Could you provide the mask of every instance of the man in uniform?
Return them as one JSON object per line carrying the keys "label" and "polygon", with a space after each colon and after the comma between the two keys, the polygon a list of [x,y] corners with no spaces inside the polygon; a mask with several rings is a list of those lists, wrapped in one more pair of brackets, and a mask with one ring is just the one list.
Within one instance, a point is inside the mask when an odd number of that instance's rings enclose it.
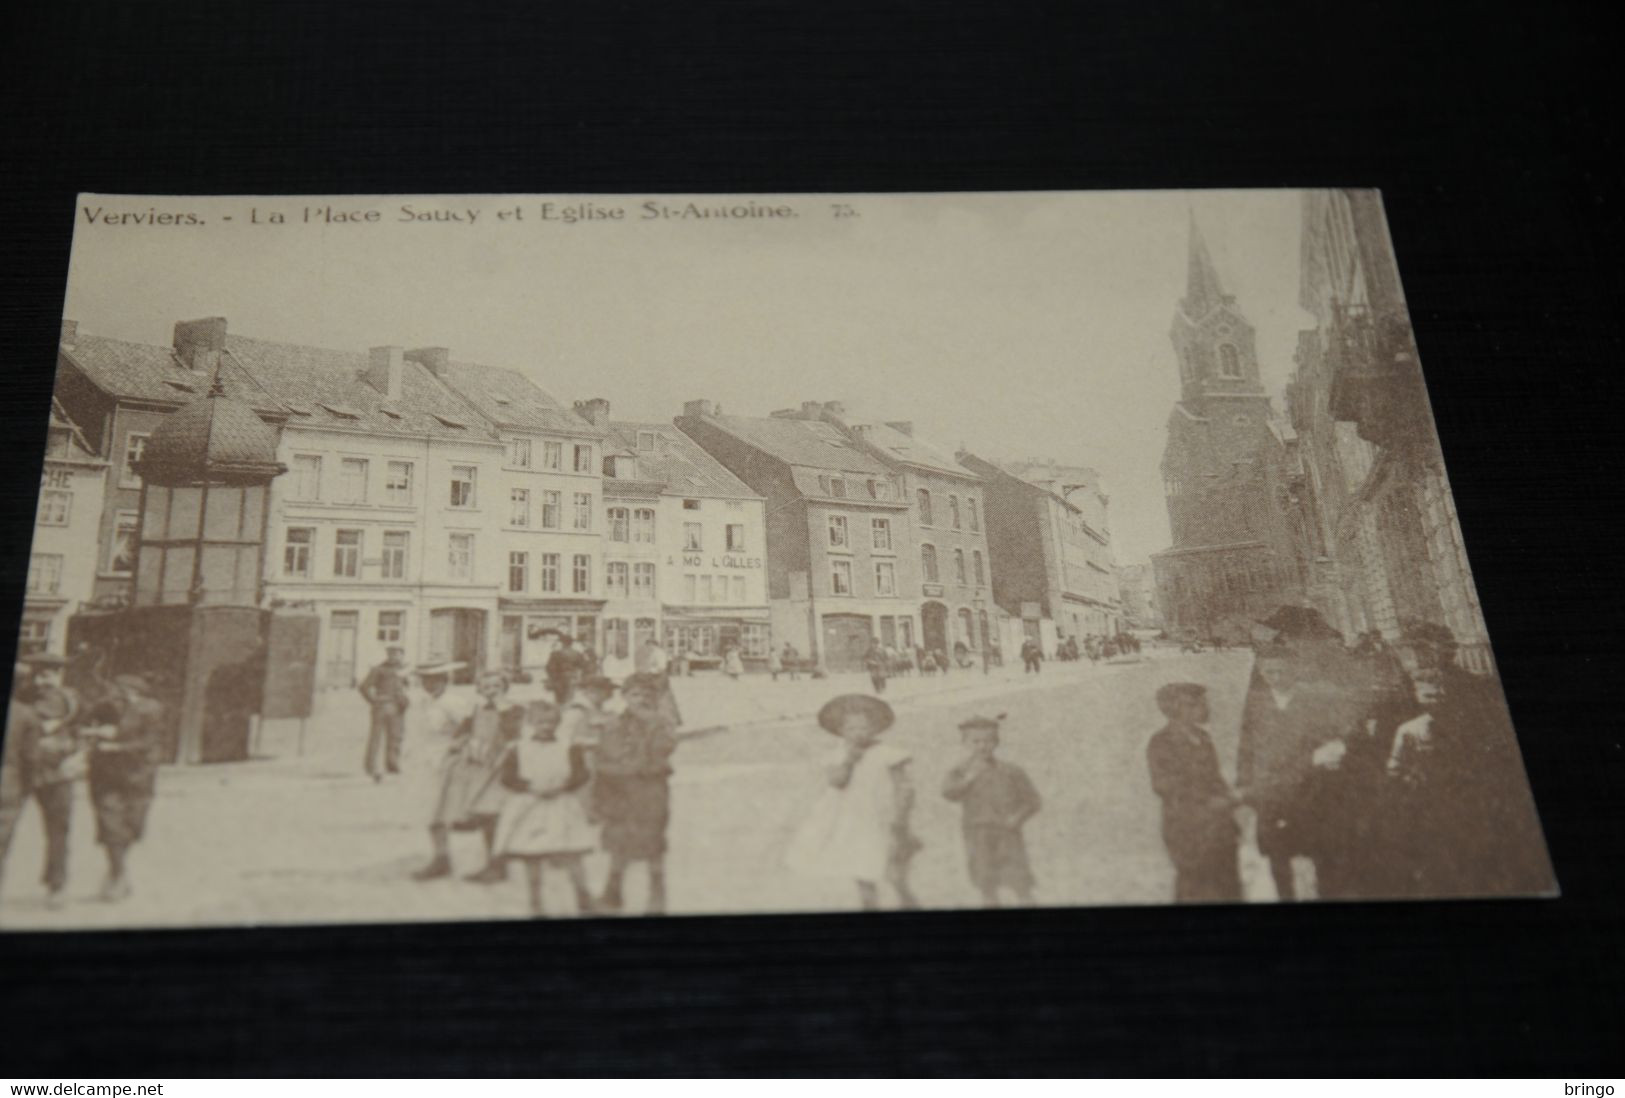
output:
{"label": "man in uniform", "polygon": [[408,706],[407,681],[404,663],[405,649],[391,645],[386,651],[386,661],[372,668],[360,685],[359,691],[371,707],[371,721],[364,762],[365,771],[377,782],[382,781],[384,773],[398,774],[404,730],[404,715]]}

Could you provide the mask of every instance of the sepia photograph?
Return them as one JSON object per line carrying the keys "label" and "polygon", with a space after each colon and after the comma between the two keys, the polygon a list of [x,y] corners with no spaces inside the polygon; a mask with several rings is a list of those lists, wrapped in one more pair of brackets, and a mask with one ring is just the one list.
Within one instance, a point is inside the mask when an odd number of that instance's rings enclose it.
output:
{"label": "sepia photograph", "polygon": [[1371,189],[911,194],[197,197],[80,195],[57,354],[51,403],[38,409],[44,458],[0,774],[0,931],[1046,907],[1554,897],[1558,892],[1462,538],[1380,193]]}

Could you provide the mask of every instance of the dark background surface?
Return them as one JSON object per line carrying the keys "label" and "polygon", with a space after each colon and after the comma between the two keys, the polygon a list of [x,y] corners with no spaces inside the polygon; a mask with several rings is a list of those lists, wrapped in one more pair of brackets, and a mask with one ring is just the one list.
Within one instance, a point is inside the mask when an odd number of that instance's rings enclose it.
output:
{"label": "dark background surface", "polygon": [[0,604],[7,647],[21,598],[76,193],[707,192],[1365,185],[1382,187],[1475,573],[1565,896],[1548,902],[731,919],[0,937],[0,1060],[7,1074],[55,1079],[116,1075],[553,1072],[1522,1073],[1582,1080],[1613,1070],[1622,994],[1621,768],[1619,544],[1610,531],[1619,485],[1622,248],[1617,126],[1606,95],[1620,64],[1610,35],[1562,5],[1299,4],[1285,9],[1229,3],[946,6],[932,3],[635,5],[216,4],[36,3],[7,16],[4,262],[0,275],[10,449],[0,501]]}

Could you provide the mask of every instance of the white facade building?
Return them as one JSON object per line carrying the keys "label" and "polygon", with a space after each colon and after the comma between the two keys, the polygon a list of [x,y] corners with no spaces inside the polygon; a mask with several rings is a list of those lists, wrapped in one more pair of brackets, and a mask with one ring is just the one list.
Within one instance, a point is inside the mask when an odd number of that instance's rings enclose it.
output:
{"label": "white facade building", "polygon": [[36,514],[35,530],[27,575],[18,654],[44,653],[65,654],[67,619],[94,597],[99,553],[95,552],[101,520],[108,462],[99,458],[60,406],[53,400]]}

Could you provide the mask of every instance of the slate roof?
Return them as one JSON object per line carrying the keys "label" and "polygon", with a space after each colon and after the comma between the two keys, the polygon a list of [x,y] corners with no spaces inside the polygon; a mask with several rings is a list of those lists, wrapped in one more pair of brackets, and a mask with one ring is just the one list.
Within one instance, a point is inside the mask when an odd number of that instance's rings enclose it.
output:
{"label": "slate roof", "polygon": [[518,370],[470,363],[452,362],[447,367],[445,379],[449,386],[491,420],[501,426],[515,429],[566,433],[590,437],[602,437],[602,432],[572,410],[564,408],[555,398]]}
{"label": "slate roof", "polygon": [[888,475],[891,470],[850,441],[833,425],[819,421],[777,418],[760,418],[714,415],[704,419],[760,450],[791,465],[841,472]]}
{"label": "slate roof", "polygon": [[[185,368],[169,346],[156,346],[81,334],[70,344],[62,345],[59,352],[103,390],[121,399],[181,405],[208,394],[214,375]],[[226,354],[219,373],[226,395],[243,401],[258,412],[279,417],[287,415],[287,408]]]}
{"label": "slate roof", "polygon": [[944,448],[898,430],[884,423],[854,424],[863,428],[865,438],[878,448],[894,456],[897,461],[949,475],[967,479],[977,479],[977,475],[960,464],[953,453]]}
{"label": "slate roof", "polygon": [[[758,499],[762,498],[700,446],[670,423],[647,423],[615,421],[610,423],[609,446],[634,456],[637,464],[636,481],[662,483],[668,495],[738,499]],[[637,437],[640,432],[653,432],[657,435],[655,451],[637,449]],[[615,481],[606,478],[606,492]]]}
{"label": "slate roof", "polygon": [[226,352],[293,411],[288,426],[364,430],[370,433],[493,441],[496,433],[474,407],[446,387],[418,362],[403,361],[401,397],[394,401],[360,376],[369,366],[368,354],[227,335]]}

